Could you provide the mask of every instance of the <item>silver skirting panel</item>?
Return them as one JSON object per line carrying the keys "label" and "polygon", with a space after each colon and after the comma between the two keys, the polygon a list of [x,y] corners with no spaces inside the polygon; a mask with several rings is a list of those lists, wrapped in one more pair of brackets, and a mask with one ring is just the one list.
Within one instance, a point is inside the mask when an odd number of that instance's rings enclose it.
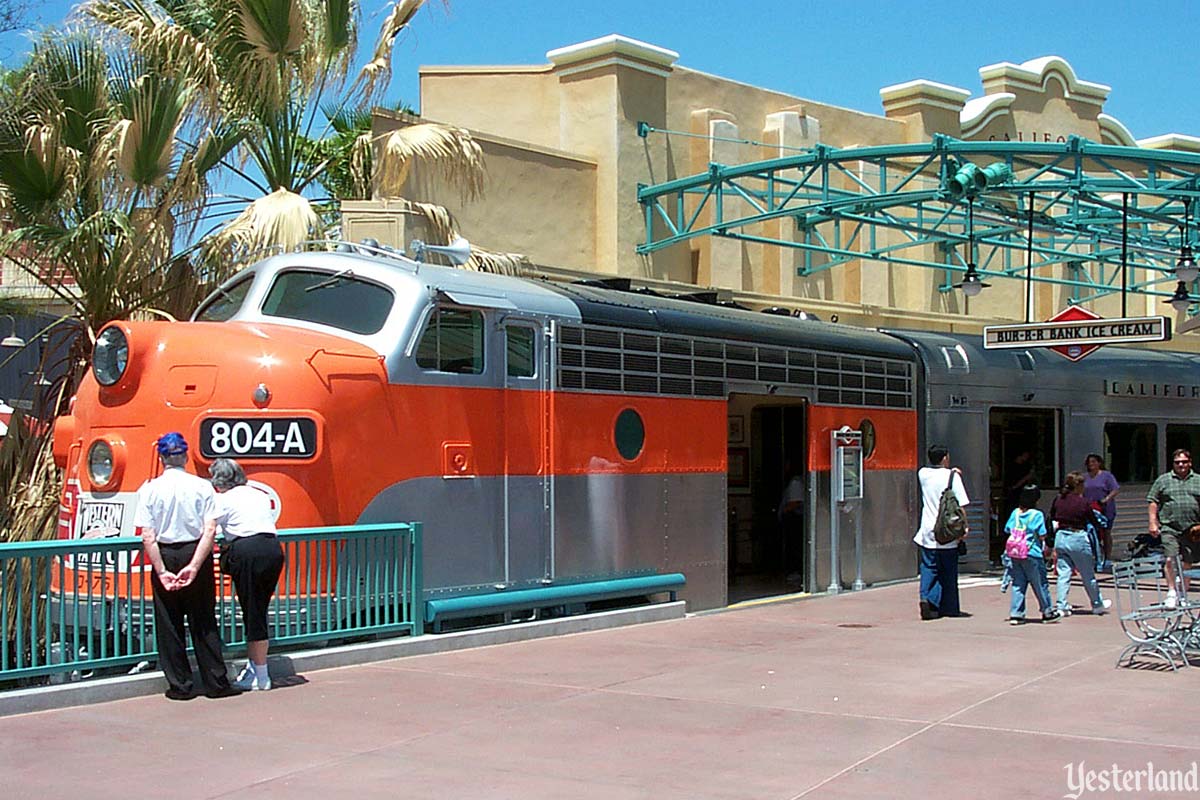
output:
{"label": "silver skirting panel", "polygon": [[726,553],[725,480],[724,474],[646,475],[595,474],[555,478],[553,496],[553,537],[545,507],[542,482],[538,477],[419,479],[394,485],[377,496],[357,520],[361,523],[414,519],[423,523],[425,587],[432,594],[463,592],[502,585],[514,587],[597,579],[649,572],[682,572],[689,582],[680,595],[692,610],[720,607],[726,604]]}
{"label": "silver skirting panel", "polygon": [[[855,526],[861,520],[862,538],[862,578],[868,584],[911,577],[916,574],[916,550],[912,540],[920,515],[916,473],[908,470],[867,470],[865,474],[863,500],[852,501],[839,509],[839,542],[840,584],[848,589],[855,581]],[[814,546],[816,582],[812,590],[823,591],[830,585],[831,565],[831,526],[829,486],[829,472],[816,474],[815,527],[809,535]]]}

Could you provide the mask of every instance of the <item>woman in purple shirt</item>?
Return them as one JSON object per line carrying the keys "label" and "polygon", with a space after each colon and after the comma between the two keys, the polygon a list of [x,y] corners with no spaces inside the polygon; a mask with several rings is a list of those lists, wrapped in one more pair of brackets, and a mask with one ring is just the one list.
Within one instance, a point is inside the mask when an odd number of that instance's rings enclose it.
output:
{"label": "woman in purple shirt", "polygon": [[1091,504],[1084,496],[1084,474],[1073,470],[1067,476],[1059,497],[1055,499],[1051,507],[1050,516],[1057,530],[1055,542],[1055,554],[1057,562],[1057,600],[1059,613],[1070,616],[1072,608],[1067,599],[1073,569],[1078,571],[1090,601],[1092,613],[1098,615],[1104,614],[1111,605],[1111,600],[1102,598],[1094,575],[1094,560],[1086,528],[1093,520]]}
{"label": "woman in purple shirt", "polygon": [[1084,484],[1084,496],[1088,501],[1099,503],[1108,523],[1107,527],[1096,526],[1100,541],[1105,562],[1110,562],[1112,545],[1111,533],[1115,519],[1116,509],[1115,498],[1119,492],[1120,486],[1111,473],[1105,469],[1104,461],[1099,454],[1089,454],[1084,461],[1087,472]]}

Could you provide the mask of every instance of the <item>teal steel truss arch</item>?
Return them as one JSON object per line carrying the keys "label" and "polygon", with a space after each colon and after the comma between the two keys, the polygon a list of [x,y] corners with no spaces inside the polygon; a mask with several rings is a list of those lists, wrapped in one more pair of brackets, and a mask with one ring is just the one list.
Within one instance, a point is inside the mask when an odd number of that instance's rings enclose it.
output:
{"label": "teal steel truss arch", "polygon": [[[1105,145],[1074,136],[1062,142],[963,141],[937,135],[931,142],[841,149],[820,145],[793,155],[741,165],[710,164],[708,172],[638,189],[645,220],[645,239],[637,251],[645,255],[701,236],[716,236],[799,249],[798,275],[807,276],[859,259],[942,270],[940,289],[948,292],[968,271],[982,277],[1019,279],[1070,286],[1071,301],[1081,303],[1121,291],[1170,297],[1179,282],[1174,269],[1184,247],[1190,248],[1198,226],[1189,224],[1200,200],[1200,154]],[[638,132],[645,136],[673,133],[642,125]]]}

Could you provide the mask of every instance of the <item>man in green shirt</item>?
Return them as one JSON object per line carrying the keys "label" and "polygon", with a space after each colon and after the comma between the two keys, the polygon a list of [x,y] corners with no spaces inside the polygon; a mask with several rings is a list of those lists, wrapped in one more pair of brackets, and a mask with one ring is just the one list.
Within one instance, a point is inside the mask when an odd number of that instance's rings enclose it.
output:
{"label": "man in green shirt", "polygon": [[[1193,472],[1190,451],[1178,448],[1172,455],[1172,470],[1158,477],[1148,492],[1149,533],[1155,537],[1161,537],[1165,559],[1165,568],[1170,588],[1165,603],[1170,609],[1177,606],[1176,579],[1174,561],[1175,556],[1181,557],[1183,571],[1189,570],[1196,559],[1196,545],[1188,534],[1189,529],[1200,523],[1200,476]],[[1185,592],[1188,586],[1186,576],[1182,576],[1184,581],[1183,586]]]}

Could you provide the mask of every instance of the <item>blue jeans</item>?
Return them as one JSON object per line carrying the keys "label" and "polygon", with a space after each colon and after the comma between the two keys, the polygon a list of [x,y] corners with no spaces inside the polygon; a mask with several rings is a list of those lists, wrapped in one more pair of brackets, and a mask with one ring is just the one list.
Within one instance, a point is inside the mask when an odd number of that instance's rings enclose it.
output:
{"label": "blue jeans", "polygon": [[957,615],[961,612],[957,582],[958,574],[958,557],[957,548],[928,548],[919,545],[920,600],[929,602],[940,615],[947,616]]}
{"label": "blue jeans", "polygon": [[1043,617],[1053,609],[1050,597],[1044,559],[1040,556],[1020,559],[1012,559],[1010,568],[1012,575],[1012,593],[1010,609],[1010,617],[1024,619],[1026,615],[1026,588],[1031,585]]}
{"label": "blue jeans", "polygon": [[1087,532],[1061,529],[1056,533],[1055,550],[1057,558],[1057,603],[1059,610],[1068,610],[1070,606],[1067,600],[1073,569],[1078,571],[1090,601],[1092,609],[1103,609],[1103,603],[1095,577],[1094,568],[1094,559]]}

